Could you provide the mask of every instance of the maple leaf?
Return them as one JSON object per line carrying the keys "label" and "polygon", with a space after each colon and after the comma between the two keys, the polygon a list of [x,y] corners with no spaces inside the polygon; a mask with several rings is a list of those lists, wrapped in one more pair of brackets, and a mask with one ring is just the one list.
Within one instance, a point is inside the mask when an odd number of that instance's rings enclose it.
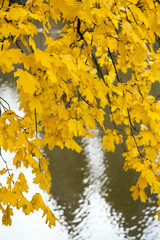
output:
{"label": "maple leaf", "polygon": [[2,223],[7,226],[9,225],[10,226],[12,222],[11,216],[13,216],[13,211],[11,207],[9,206],[11,205],[7,205],[6,209],[4,211],[3,209]]}
{"label": "maple leaf", "polygon": [[32,213],[34,210],[33,206],[25,197],[21,197],[18,202],[18,209],[22,208],[23,212],[27,215],[29,215],[31,211]]}
{"label": "maple leaf", "polygon": [[20,182],[20,188],[22,192],[26,192],[27,194],[28,190],[28,187],[26,179],[23,173],[21,172],[19,175],[18,179]]}
{"label": "maple leaf", "polygon": [[44,210],[46,208],[45,205],[45,204],[40,194],[38,193],[36,193],[32,198],[31,202],[30,202],[35,210],[39,210],[40,209]]}
{"label": "maple leaf", "polygon": [[58,221],[58,220],[48,207],[46,207],[44,211],[44,213],[42,217],[44,217],[46,214],[46,223],[48,223],[48,225],[51,229],[52,226],[56,226],[56,221]]}
{"label": "maple leaf", "polygon": [[39,82],[37,81],[35,77],[34,77],[29,73],[26,71],[19,69],[14,73],[15,78],[16,77],[19,77],[17,81],[17,88],[23,89],[23,91],[29,94],[34,94],[34,93],[37,89],[38,85],[39,87]]}

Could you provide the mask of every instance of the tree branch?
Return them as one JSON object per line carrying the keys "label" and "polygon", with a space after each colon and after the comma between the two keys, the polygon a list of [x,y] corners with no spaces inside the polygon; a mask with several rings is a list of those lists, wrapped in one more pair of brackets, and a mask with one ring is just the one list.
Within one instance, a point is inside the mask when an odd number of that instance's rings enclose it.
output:
{"label": "tree branch", "polygon": [[[131,134],[133,138],[138,152],[141,158],[145,158],[146,160],[145,156],[143,156],[139,149],[138,145],[135,138],[135,134],[134,136],[132,125],[130,117],[129,118],[129,124],[131,132]],[[127,107],[128,115],[129,117],[129,110]]]}
{"label": "tree branch", "polygon": [[108,46],[108,52],[110,57],[115,70],[116,75],[118,82],[122,83],[120,82],[122,82],[119,77],[118,74],[118,72],[115,65],[111,52]]}

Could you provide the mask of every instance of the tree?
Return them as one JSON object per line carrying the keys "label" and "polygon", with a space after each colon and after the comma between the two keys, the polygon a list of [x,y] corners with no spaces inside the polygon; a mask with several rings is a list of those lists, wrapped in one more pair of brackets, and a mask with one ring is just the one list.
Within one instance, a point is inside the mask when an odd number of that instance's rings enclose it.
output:
{"label": "tree", "polygon": [[[1,114],[0,119],[0,146],[6,151],[14,152],[13,165],[18,170],[23,166],[32,168],[33,182],[49,194],[51,178],[48,168],[49,163],[45,157],[43,150],[46,144],[51,151],[57,144],[62,148],[66,147],[80,152],[81,148],[76,142],[75,137],[93,137],[88,129],[94,129],[97,123],[102,127],[105,133],[102,146],[109,151],[115,151],[115,144],[122,144],[124,149],[123,155],[125,159],[124,170],[133,169],[139,173],[136,185],[131,187],[132,194],[134,201],[139,197],[144,203],[147,198],[145,190],[149,186],[151,193],[160,193],[160,178],[159,174],[160,166],[159,152],[160,148],[160,101],[150,92],[155,82],[160,83],[160,51],[159,47],[160,37],[160,6],[159,1],[149,0],[131,0],[127,1],[119,0],[46,0],[10,1],[0,0],[0,67],[3,74],[13,72],[16,79],[19,92],[19,99],[20,107],[25,112],[22,118],[11,110],[7,100],[0,97]],[[13,213],[13,208],[22,209],[25,214],[29,214],[35,210],[42,209],[50,227],[55,224],[57,219],[51,211],[45,204],[40,194],[33,195],[31,201],[26,197],[29,188],[25,175],[20,171],[19,176],[15,177],[15,172],[8,168],[7,161],[0,152],[1,159],[5,167],[1,169],[0,174],[6,176],[6,185],[0,184],[0,209],[3,213],[2,222],[6,225],[11,225],[11,217]],[[51,27],[50,20],[61,21],[65,24],[58,39],[53,39],[49,34]],[[37,32],[37,22],[42,26],[45,43],[45,51],[40,50],[36,45],[35,38]],[[108,108],[109,114],[114,129],[108,129],[103,123]],[[125,74],[129,73],[130,77],[126,80]],[[157,204],[160,205],[160,198]],[[160,212],[157,213],[160,219]]]}

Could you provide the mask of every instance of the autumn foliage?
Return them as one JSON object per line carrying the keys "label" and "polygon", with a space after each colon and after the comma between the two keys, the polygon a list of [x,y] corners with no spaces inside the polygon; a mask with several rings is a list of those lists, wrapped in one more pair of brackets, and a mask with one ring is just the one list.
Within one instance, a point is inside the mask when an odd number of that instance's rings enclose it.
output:
{"label": "autumn foliage", "polygon": [[[134,201],[139,197],[144,203],[147,198],[145,190],[149,186],[151,193],[160,193],[160,178],[159,174],[160,166],[159,152],[160,148],[160,102],[156,96],[152,96],[150,92],[155,82],[160,82],[160,2],[153,0],[131,0],[127,1],[117,0],[29,0],[25,3],[20,1],[21,4],[13,3],[6,0],[0,0],[0,67],[3,74],[12,72],[17,81],[17,87],[19,91],[19,104],[25,115],[21,117],[11,110],[6,99],[0,98],[1,115],[0,120],[0,148],[14,153],[13,164],[18,170],[23,166],[32,168],[33,178],[33,183],[38,185],[49,194],[51,179],[48,167],[49,163],[45,157],[43,150],[46,144],[51,151],[57,144],[62,148],[66,147],[80,152],[81,148],[76,142],[74,137],[93,137],[89,130],[95,128],[98,123],[105,132],[102,145],[107,151],[115,152],[115,144],[122,144],[124,149],[123,156],[125,160],[124,170],[133,169],[139,173],[139,177],[135,186],[130,187]],[[11,225],[13,212],[13,208],[22,209],[26,216],[35,210],[42,209],[50,227],[55,224],[56,218],[44,202],[39,193],[33,195],[31,201],[27,197],[29,188],[25,174],[20,171],[19,176],[15,178],[15,172],[8,168],[7,161],[0,151],[2,166],[0,174],[6,176],[6,185],[0,183],[0,209],[3,215],[2,222],[6,225]],[[59,37],[55,39],[50,36],[51,20],[64,22],[64,26]],[[36,46],[35,37],[37,33],[37,22],[41,26],[45,40],[45,50],[40,49]],[[110,129],[103,123],[108,108],[110,118],[114,128]],[[129,77],[124,77],[127,72]]]}

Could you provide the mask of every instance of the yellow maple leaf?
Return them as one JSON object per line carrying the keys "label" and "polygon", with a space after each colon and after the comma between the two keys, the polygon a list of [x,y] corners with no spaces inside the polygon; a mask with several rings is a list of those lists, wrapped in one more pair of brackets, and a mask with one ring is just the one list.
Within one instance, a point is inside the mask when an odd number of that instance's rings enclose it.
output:
{"label": "yellow maple leaf", "polygon": [[48,223],[48,225],[51,229],[52,226],[56,226],[56,221],[59,221],[47,206],[44,210],[43,216],[42,217],[46,216],[46,223]]}
{"label": "yellow maple leaf", "polygon": [[19,175],[18,179],[20,182],[20,188],[22,192],[24,192],[28,193],[28,188],[29,190],[26,179],[23,173],[21,172]]}
{"label": "yellow maple leaf", "polygon": [[51,178],[49,170],[45,171],[47,172],[36,172],[36,175],[33,180],[33,183],[38,184],[39,184],[39,187],[43,190],[45,189],[47,192],[48,193],[50,192]]}
{"label": "yellow maple leaf", "polygon": [[13,211],[11,207],[9,206],[11,205],[7,205],[6,209],[4,211],[3,209],[2,223],[7,226],[10,226],[12,222],[11,216],[13,216]]}
{"label": "yellow maple leaf", "polygon": [[23,212],[27,215],[29,215],[31,211],[32,213],[34,210],[33,206],[25,197],[21,197],[18,202],[18,209],[21,208],[22,208]]}
{"label": "yellow maple leaf", "polygon": [[139,195],[142,202],[145,202],[147,198],[147,196],[143,189],[140,188]]}
{"label": "yellow maple leaf", "polygon": [[36,193],[32,198],[31,202],[30,202],[35,210],[39,210],[40,209],[44,210],[46,207],[44,202],[40,194],[38,193]]}
{"label": "yellow maple leaf", "polygon": [[18,77],[17,84],[17,88],[22,89],[23,89],[23,91],[29,94],[34,94],[34,93],[37,89],[38,86],[39,88],[39,83],[33,75],[28,72],[21,69],[18,69],[14,74],[15,77]]}
{"label": "yellow maple leaf", "polygon": [[139,195],[139,193],[138,186],[132,186],[130,189],[131,192],[132,190],[132,196],[134,200],[134,201],[138,199]]}

